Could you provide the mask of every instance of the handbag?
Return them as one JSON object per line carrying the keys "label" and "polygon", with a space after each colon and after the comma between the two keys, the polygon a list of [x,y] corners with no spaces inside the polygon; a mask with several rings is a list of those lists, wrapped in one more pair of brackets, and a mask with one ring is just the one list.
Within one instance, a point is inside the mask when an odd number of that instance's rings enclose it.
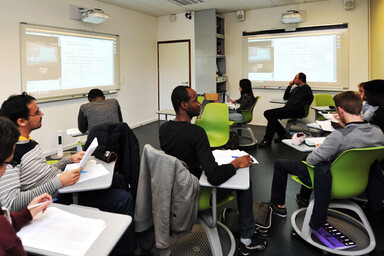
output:
{"label": "handbag", "polygon": [[253,202],[253,212],[256,229],[255,232],[256,232],[261,235],[265,236],[267,235],[272,223],[272,208],[267,204],[269,203],[259,202]]}

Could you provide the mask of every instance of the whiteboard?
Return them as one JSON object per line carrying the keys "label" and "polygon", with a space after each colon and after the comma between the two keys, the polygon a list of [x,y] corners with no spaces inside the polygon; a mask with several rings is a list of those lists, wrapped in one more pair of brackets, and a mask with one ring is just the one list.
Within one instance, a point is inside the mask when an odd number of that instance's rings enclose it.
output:
{"label": "whiteboard", "polygon": [[97,88],[105,92],[110,93],[116,92],[119,88],[120,84],[119,77],[119,36],[117,35],[39,25],[23,23],[20,23],[21,65],[22,90],[34,97],[40,102],[51,101],[74,98],[86,95],[90,89]]}

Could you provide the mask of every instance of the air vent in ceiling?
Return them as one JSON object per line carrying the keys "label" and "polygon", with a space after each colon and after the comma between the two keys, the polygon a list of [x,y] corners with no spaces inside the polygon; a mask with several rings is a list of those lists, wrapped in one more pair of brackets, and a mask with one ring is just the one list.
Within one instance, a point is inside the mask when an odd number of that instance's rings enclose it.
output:
{"label": "air vent in ceiling", "polygon": [[204,2],[203,0],[168,0],[168,1],[181,6],[186,6],[194,4],[198,4]]}

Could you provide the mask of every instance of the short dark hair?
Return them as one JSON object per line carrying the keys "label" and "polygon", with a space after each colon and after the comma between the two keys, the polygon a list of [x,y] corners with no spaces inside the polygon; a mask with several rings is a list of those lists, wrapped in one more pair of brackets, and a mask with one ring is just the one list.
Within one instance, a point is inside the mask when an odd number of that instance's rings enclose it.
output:
{"label": "short dark hair", "polygon": [[91,89],[88,94],[88,99],[94,99],[98,97],[103,97],[101,98],[105,99],[104,93],[99,89],[95,88],[96,89]]}
{"label": "short dark hair", "polygon": [[171,99],[173,107],[176,113],[178,113],[179,110],[182,102],[188,102],[190,98],[189,95],[188,91],[189,87],[180,85],[180,86],[175,87],[173,91],[172,92]]}
{"label": "short dark hair", "polygon": [[306,83],[306,75],[304,73],[300,72],[299,74],[298,72],[299,76],[298,78],[301,80],[302,80],[303,83]]}
{"label": "short dark hair", "polygon": [[362,103],[361,99],[359,95],[352,91],[346,91],[338,94],[333,97],[335,104],[336,107],[340,107],[345,111],[350,114],[352,114],[356,115],[360,114],[362,107]]}
{"label": "short dark hair", "polygon": [[0,115],[3,116],[7,117],[9,119],[17,125],[17,121],[20,117],[21,118],[28,120],[29,116],[29,111],[28,106],[31,102],[36,100],[35,98],[29,95],[25,92],[21,93],[23,94],[17,95],[12,95],[5,101],[3,103],[0,110]]}
{"label": "short dark hair", "polygon": [[4,117],[0,117],[0,165],[4,164],[4,162],[12,153],[14,144],[17,142],[20,135],[19,131],[15,125],[8,118]]}
{"label": "short dark hair", "polygon": [[384,104],[384,80],[378,79],[374,80],[372,80],[364,83],[364,88],[366,99],[368,103],[369,104],[375,106],[383,106]]}

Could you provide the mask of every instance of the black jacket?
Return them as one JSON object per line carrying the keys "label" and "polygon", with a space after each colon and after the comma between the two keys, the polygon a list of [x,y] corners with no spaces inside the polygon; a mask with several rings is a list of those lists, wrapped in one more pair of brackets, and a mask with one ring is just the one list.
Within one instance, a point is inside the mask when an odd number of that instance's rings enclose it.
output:
{"label": "black jacket", "polygon": [[90,132],[84,147],[85,151],[88,148],[94,138],[97,137],[99,146],[95,151],[103,152],[108,151],[115,152],[118,157],[114,171],[122,175],[127,183],[129,191],[136,200],[136,195],[138,183],[140,166],[139,144],[135,135],[126,123],[111,123],[113,124],[106,123],[94,127]]}

